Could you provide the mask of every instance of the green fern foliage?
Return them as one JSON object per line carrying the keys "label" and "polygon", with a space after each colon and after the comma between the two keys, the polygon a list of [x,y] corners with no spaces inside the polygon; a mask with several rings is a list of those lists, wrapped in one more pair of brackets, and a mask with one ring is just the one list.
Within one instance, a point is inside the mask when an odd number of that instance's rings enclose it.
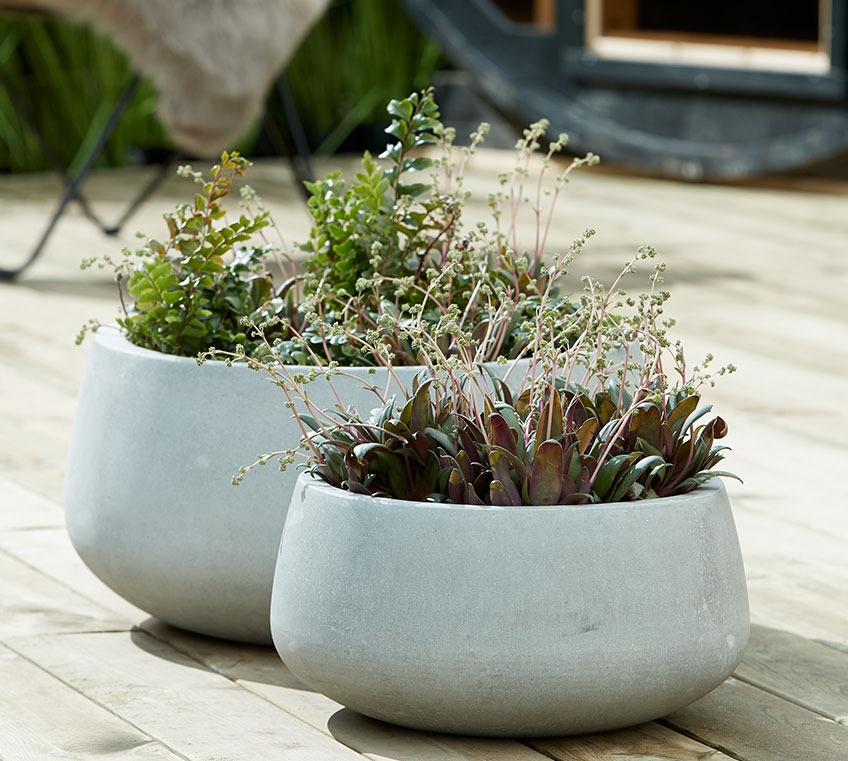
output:
{"label": "green fern foliage", "polygon": [[[234,179],[243,176],[250,163],[236,152],[224,153],[208,179],[187,167],[181,169],[182,174],[193,178],[200,186],[191,203],[180,204],[175,211],[165,215],[169,236],[165,242],[150,238],[137,252],[124,251],[124,259],[115,266],[124,310],[117,322],[125,331],[129,341],[141,347],[179,356],[194,356],[212,346],[233,349],[252,343],[241,321],[246,317],[259,318],[264,314],[275,314],[273,304],[279,311],[284,304],[275,297],[272,277],[264,263],[271,246],[255,237],[272,223],[266,210],[254,214],[245,210],[235,218],[228,218],[222,202],[231,192]],[[123,284],[132,300],[128,307],[122,289]]]}

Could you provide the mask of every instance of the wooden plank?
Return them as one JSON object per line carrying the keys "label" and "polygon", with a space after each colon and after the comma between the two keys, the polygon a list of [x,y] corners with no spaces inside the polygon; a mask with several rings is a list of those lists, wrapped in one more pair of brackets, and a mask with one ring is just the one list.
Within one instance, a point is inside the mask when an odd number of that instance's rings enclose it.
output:
{"label": "wooden plank", "polygon": [[[759,562],[767,560],[768,555],[775,556],[776,563],[790,564],[802,571],[816,576],[819,580],[841,586],[848,586],[848,564],[843,563],[848,535],[844,536],[827,524],[819,523],[810,526],[805,516],[794,516],[787,499],[763,490],[761,484],[755,484],[752,488],[735,486],[731,495],[736,523],[740,536],[744,541],[743,549]],[[818,518],[823,519],[828,515],[823,510]]]}
{"label": "wooden plank", "polygon": [[534,24],[545,30],[551,30],[555,29],[557,17],[555,0],[533,0],[532,5],[532,19]]}
{"label": "wooden plank", "polygon": [[233,761],[361,761],[361,756],[256,695],[143,632],[52,635],[15,639],[10,644],[16,651],[87,697],[185,758],[199,761],[211,759]]}
{"label": "wooden plank", "polygon": [[848,612],[838,606],[834,607],[831,599],[825,592],[800,586],[790,572],[780,575],[771,573],[767,576],[749,577],[748,586],[751,609],[751,619],[754,624],[791,632],[802,637],[821,640],[837,645],[848,646]]}
{"label": "wooden plank", "polygon": [[39,528],[50,526],[64,526],[64,516],[62,508],[59,504],[43,497],[8,479],[0,476],[0,530]]}
{"label": "wooden plank", "polygon": [[12,761],[43,761],[47,759],[120,759],[178,761],[178,757],[162,745],[102,708],[7,648],[0,646],[0,758]]}
{"label": "wooden plank", "polygon": [[663,723],[700,741],[712,746],[729,750],[734,757],[746,761],[835,761],[848,757],[848,727],[833,721],[750,685],[731,678],[704,698],[664,719]]}
{"label": "wooden plank", "polygon": [[0,641],[6,641],[9,637],[27,634],[37,634],[125,629],[130,626],[129,621],[100,606],[54,580],[0,551]]}
{"label": "wooden plank", "polygon": [[311,690],[297,680],[286,668],[273,649],[243,646],[212,640],[173,628],[159,622],[149,621],[144,624],[145,631],[201,662],[216,673],[220,673],[319,730],[328,734],[373,761],[400,759],[405,761],[544,761],[546,756],[517,741],[440,735],[408,730],[364,717]]}
{"label": "wooden plank", "polygon": [[755,625],[752,630],[752,637],[743,661],[734,674],[737,678],[843,724],[848,725],[848,654],[823,644],[786,632]]}
{"label": "wooden plank", "polygon": [[532,742],[532,746],[557,761],[732,761],[731,757],[717,750],[661,725],[653,722],[634,727],[606,733]]}
{"label": "wooden plank", "polygon": [[547,761],[548,757],[522,743],[512,740],[464,737],[427,733],[407,729],[371,719],[348,709],[342,709],[330,717],[327,723],[328,731],[339,740],[373,761],[385,761],[389,759],[401,759],[405,761]]}
{"label": "wooden plank", "polygon": [[333,713],[341,709],[341,705],[312,690],[302,683],[286,668],[273,647],[252,646],[209,638],[176,628],[155,619],[149,619],[140,625],[146,633],[217,673],[221,674],[282,708],[303,721],[326,733],[327,718]]}
{"label": "wooden plank", "polygon": [[[0,388],[4,389],[0,403],[0,474],[61,505],[64,479],[64,464],[67,457],[67,441],[71,423],[74,396],[59,392],[49,384],[32,376],[37,370],[33,367],[12,367],[0,364]],[[14,352],[13,347],[6,350]]]}
{"label": "wooden plank", "polygon": [[120,597],[96,577],[81,560],[74,549],[65,527],[22,531],[0,531],[0,549],[20,561],[107,610],[111,611],[128,623],[124,628],[150,618],[148,614]]}

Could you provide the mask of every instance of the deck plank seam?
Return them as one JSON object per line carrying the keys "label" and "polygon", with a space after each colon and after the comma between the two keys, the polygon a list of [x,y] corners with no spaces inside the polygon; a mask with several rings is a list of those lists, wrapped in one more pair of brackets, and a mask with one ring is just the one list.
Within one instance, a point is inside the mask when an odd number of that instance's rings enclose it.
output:
{"label": "deck plank seam", "polygon": [[242,683],[239,679],[231,677],[222,671],[211,667],[201,659],[195,656],[190,649],[177,646],[166,638],[158,636],[155,631],[150,631],[138,626],[134,626],[132,632],[146,635],[172,650],[183,655],[193,661],[200,668],[208,672],[224,678],[234,686],[260,699],[275,709],[283,713],[307,727],[317,731],[341,744],[366,759],[368,757],[355,748],[333,735],[327,727],[314,724],[286,708],[273,700],[259,690],[255,690],[248,684]]}
{"label": "deck plank seam", "polygon": [[[57,674],[52,672],[37,661],[29,657],[14,646],[13,642],[0,640],[0,643],[18,657],[44,673],[53,680],[61,684],[80,696],[87,701],[149,739],[147,745],[153,745],[157,744],[184,761],[197,761],[185,755],[174,748],[167,742],[155,736],[124,716],[118,713]],[[29,637],[17,637],[12,639],[22,640],[29,638],[36,638],[42,635],[29,635]],[[88,635],[93,632],[83,632]],[[78,634],[77,632],[64,632]]]}
{"label": "deck plank seam", "polygon": [[[682,726],[674,723],[666,718],[660,718],[656,722],[666,728],[710,748],[717,754],[723,754],[735,761],[754,761],[747,757],[738,754],[730,748],[701,736],[697,733],[689,730]],[[708,761],[710,756],[705,756],[704,761]]]}
{"label": "deck plank seam", "polygon": [[[102,603],[92,598],[68,584],[43,570],[37,566],[33,565],[7,549],[0,547],[0,553],[10,560],[37,574],[47,580],[58,585],[64,590],[73,594],[96,607],[115,616],[121,615],[112,610],[104,606]],[[107,630],[111,632],[118,631],[126,631],[129,629],[117,629],[111,628]],[[68,631],[66,633],[82,633]]]}
{"label": "deck plank seam", "polygon": [[801,699],[794,698],[790,695],[768,686],[758,680],[736,674],[734,674],[733,678],[754,688],[771,695],[785,702],[790,703],[807,711],[825,720],[846,726],[848,726],[848,715],[839,717],[840,716],[833,715],[806,702]]}

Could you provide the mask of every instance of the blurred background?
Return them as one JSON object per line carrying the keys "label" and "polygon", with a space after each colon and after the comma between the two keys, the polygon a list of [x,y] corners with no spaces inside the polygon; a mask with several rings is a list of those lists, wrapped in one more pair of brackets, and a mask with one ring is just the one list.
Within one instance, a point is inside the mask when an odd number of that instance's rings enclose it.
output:
{"label": "blurred background", "polygon": [[[363,147],[379,146],[387,101],[429,84],[435,73],[448,65],[438,44],[426,38],[396,0],[334,0],[285,67],[285,74],[313,153],[326,156],[342,151],[360,152]],[[132,77],[132,68],[124,52],[88,25],[73,23],[57,17],[34,17],[19,13],[1,13],[0,18],[0,67],[24,103],[14,104],[7,89],[0,86],[0,172],[26,172],[52,169],[32,125],[37,125],[64,165],[73,171],[102,128],[112,108]],[[159,161],[173,146],[156,117],[157,95],[150,81],[142,82],[96,164],[114,167]],[[251,156],[280,155],[286,150],[279,131],[286,126],[279,94],[273,89],[268,98],[266,115],[234,147]]]}
{"label": "blurred background", "polygon": [[[848,16],[845,0],[714,0],[709,3],[681,3],[668,0],[333,0],[285,65],[283,74],[311,153],[320,156],[381,149],[386,101],[435,83],[445,122],[457,126],[460,134],[485,118],[496,125],[488,145],[511,147],[519,127],[543,116],[571,135],[575,152],[600,152],[606,164],[690,180],[739,178],[779,171],[823,172],[845,176],[848,130],[846,63]],[[0,22],[0,173],[32,172],[52,168],[43,144],[50,144],[56,160],[74,174],[134,72],[123,51],[88,25],[3,11]],[[97,167],[157,163],[173,146],[156,116],[157,93],[146,79],[140,85],[97,161]],[[235,146],[251,157],[280,156],[291,150],[290,125],[278,88],[271,88],[264,114]]]}

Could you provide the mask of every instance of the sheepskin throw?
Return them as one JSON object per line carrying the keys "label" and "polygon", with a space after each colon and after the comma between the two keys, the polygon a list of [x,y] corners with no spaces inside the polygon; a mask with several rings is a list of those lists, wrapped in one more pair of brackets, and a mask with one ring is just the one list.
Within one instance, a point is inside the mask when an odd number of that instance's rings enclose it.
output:
{"label": "sheepskin throw", "polygon": [[159,93],[157,114],[176,146],[200,157],[212,157],[231,146],[260,112],[270,85],[315,21],[319,18],[330,0],[15,0],[16,4],[46,10],[63,18],[88,23],[106,36],[128,55],[137,70],[152,80]]}

